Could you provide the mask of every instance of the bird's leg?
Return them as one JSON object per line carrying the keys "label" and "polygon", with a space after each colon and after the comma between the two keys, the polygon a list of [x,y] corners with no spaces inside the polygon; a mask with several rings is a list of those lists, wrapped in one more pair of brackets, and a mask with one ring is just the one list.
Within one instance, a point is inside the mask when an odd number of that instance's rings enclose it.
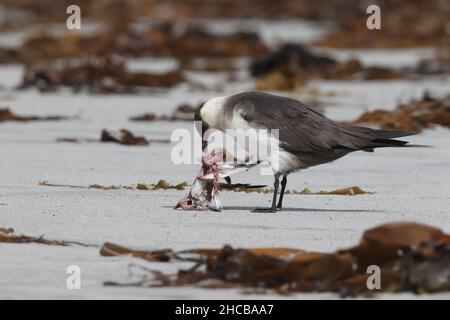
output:
{"label": "bird's leg", "polygon": [[255,212],[276,212],[277,209],[276,204],[277,197],[279,185],[280,183],[279,178],[281,174],[280,173],[276,173],[274,176],[275,179],[274,184],[274,192],[272,202],[272,204],[270,208],[256,208],[252,211]]}
{"label": "bird's leg", "polygon": [[285,190],[287,183],[287,174],[283,174],[283,179],[281,181],[281,190],[279,199],[277,207],[277,209],[282,209],[282,203]]}

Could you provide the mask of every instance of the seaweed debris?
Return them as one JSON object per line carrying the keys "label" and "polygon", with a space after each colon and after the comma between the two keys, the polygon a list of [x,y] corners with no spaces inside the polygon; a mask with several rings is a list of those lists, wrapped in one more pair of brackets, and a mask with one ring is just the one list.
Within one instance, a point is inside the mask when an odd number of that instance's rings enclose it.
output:
{"label": "seaweed debris", "polygon": [[[262,289],[262,292],[276,292],[282,294],[301,292],[334,292],[346,296],[370,296],[377,292],[397,293],[402,292],[424,293],[450,291],[450,235],[445,234],[440,230],[429,226],[413,223],[393,223],[379,226],[365,232],[359,244],[352,248],[329,253],[306,252],[302,250],[283,248],[236,249],[227,245],[220,249],[195,249],[174,253],[170,251],[172,258],[163,255],[165,261],[173,261],[184,254],[196,254],[196,264],[188,270],[181,270],[174,274],[166,274],[148,269],[147,276],[137,283],[107,281],[103,285],[114,286],[143,286],[147,287],[162,286],[176,287],[185,286],[194,286],[213,289],[220,288]],[[160,261],[158,251],[133,253],[131,249],[122,249],[117,254],[130,254],[151,261]],[[373,266],[382,269],[382,287],[373,278]]]}
{"label": "seaweed debris", "polygon": [[119,133],[119,134],[116,135],[104,129],[103,131],[102,129],[101,135],[100,142],[105,143],[110,143],[108,142],[117,143],[122,145],[133,146],[145,146],[149,145],[149,141],[144,137],[140,137],[136,136],[130,131],[125,129],[121,129]]}
{"label": "seaweed debris", "polygon": [[311,79],[328,79],[351,80],[373,80],[402,79],[408,75],[404,72],[384,67],[371,67],[363,66],[360,61],[353,59],[341,62],[335,60],[329,57],[312,52],[304,46],[296,44],[285,44],[280,48],[270,52],[261,55],[254,58],[250,65],[250,73],[257,78],[256,88],[260,90],[292,90],[304,84]]}
{"label": "seaweed debris", "polygon": [[187,182],[184,182],[176,184],[171,184],[164,180],[160,180],[154,184],[139,183],[131,185],[101,185],[99,184],[81,185],[59,184],[51,183],[45,180],[39,182],[39,186],[56,187],[74,188],[81,189],[87,189],[110,190],[117,190],[121,189],[134,190],[165,190],[169,189],[182,190],[186,189],[189,186]]}
{"label": "seaweed debris", "polygon": [[65,116],[59,116],[54,115],[48,116],[28,116],[18,115],[14,113],[8,108],[0,108],[0,122],[5,122],[9,121],[18,122],[22,122],[43,121],[59,121],[72,119],[71,117]]}
{"label": "seaweed debris", "polygon": [[353,122],[355,124],[370,124],[378,127],[382,129],[393,130],[401,130],[415,132],[421,132],[423,129],[431,127],[435,125],[439,125],[450,128],[450,97],[439,99],[431,97],[429,94],[425,94],[421,100],[398,105],[394,111],[378,110],[370,111],[365,113]]}
{"label": "seaweed debris", "polygon": [[17,235],[14,233],[14,229],[10,228],[0,228],[0,243],[22,243],[20,244],[28,243],[35,243],[47,245],[55,245],[60,246],[77,245],[87,247],[91,247],[96,245],[85,244],[80,242],[73,241],[55,240],[51,240],[47,239],[42,236],[38,237],[34,237],[25,235]]}

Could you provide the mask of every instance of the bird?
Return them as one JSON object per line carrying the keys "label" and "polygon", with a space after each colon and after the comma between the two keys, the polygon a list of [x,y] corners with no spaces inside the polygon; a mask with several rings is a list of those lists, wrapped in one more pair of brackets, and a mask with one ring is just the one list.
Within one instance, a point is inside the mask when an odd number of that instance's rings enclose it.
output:
{"label": "bird", "polygon": [[[212,98],[200,105],[195,113],[195,121],[201,124],[201,128],[197,128],[204,140],[207,131],[211,129],[222,131],[242,129],[258,129],[271,130],[278,129],[278,137],[271,136],[266,139],[275,139],[278,144],[278,162],[275,166],[273,159],[260,159],[257,154],[249,155],[255,157],[260,161],[268,161],[272,168],[274,176],[274,189],[271,206],[267,208],[256,208],[253,212],[275,212],[282,209],[283,199],[287,183],[287,176],[293,172],[333,161],[355,151],[373,152],[375,148],[390,147],[404,147],[415,146],[406,141],[394,139],[415,134],[411,132],[382,130],[350,125],[336,122],[330,119],[314,108],[300,101],[287,97],[256,91],[248,91],[231,95]],[[277,202],[278,192],[281,184],[280,194]]]}

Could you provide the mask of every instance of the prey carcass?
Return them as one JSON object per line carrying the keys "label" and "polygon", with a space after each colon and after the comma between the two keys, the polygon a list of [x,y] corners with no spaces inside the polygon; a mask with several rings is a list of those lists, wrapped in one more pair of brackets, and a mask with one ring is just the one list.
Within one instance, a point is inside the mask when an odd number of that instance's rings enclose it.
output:
{"label": "prey carcass", "polygon": [[180,208],[186,210],[207,210],[220,211],[222,207],[219,197],[219,180],[244,171],[258,164],[257,162],[253,163],[244,163],[240,164],[236,163],[226,164],[228,163],[219,162],[219,154],[222,153],[215,150],[204,152],[202,159],[202,166],[188,194],[180,200],[178,202],[174,209]]}

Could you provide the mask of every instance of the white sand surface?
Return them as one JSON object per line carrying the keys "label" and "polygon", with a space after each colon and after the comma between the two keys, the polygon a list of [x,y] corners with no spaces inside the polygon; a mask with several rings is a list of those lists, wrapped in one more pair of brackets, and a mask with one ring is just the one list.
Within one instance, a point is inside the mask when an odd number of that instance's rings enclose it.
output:
{"label": "white sand surface", "polygon": [[[433,149],[423,148],[384,149],[371,153],[358,152],[334,162],[291,175],[288,181],[288,189],[331,190],[344,187],[357,186],[376,194],[356,196],[286,195],[282,212],[266,214],[249,212],[254,206],[269,205],[271,198],[269,194],[222,192],[221,196],[225,209],[221,212],[194,212],[176,211],[171,208],[187,191],[94,190],[39,186],[38,181],[47,180],[51,183],[82,185],[95,184],[110,185],[126,185],[140,182],[151,183],[164,179],[171,183],[191,182],[199,168],[194,165],[173,165],[170,158],[171,145],[154,143],[147,147],[129,147],[113,144],[83,143],[55,143],[56,138],[71,137],[84,139],[98,138],[102,128],[114,130],[125,128],[148,138],[167,139],[173,130],[180,127],[192,130],[192,124],[185,122],[161,122],[139,123],[127,121],[129,117],[146,112],[168,114],[181,103],[188,102],[193,104],[213,96],[237,91],[235,84],[222,92],[205,92],[181,86],[169,92],[139,96],[105,96],[73,95],[69,93],[39,94],[33,91],[19,92],[1,91],[2,105],[8,105],[15,113],[45,115],[49,114],[80,115],[77,119],[59,122],[0,123],[0,227],[12,227],[19,233],[55,239],[71,240],[100,245],[107,241],[135,248],[154,249],[185,249],[201,247],[220,247],[226,244],[238,247],[288,247],[327,252],[357,244],[364,230],[386,222],[399,221],[413,221],[430,224],[450,233],[450,130],[442,128],[428,129],[421,134],[408,138],[411,142],[432,145]],[[168,272],[187,267],[182,263],[149,263],[126,257],[105,258],[100,256],[97,248],[47,246],[35,244],[0,244],[0,298],[68,298],[129,298],[178,299],[201,298],[223,299],[230,298],[287,298],[274,295],[248,295],[239,290],[210,290],[195,288],[112,288],[102,286],[104,280],[130,281],[126,266],[132,263]],[[390,108],[406,95],[411,98],[430,87],[442,92],[448,81],[438,80],[407,83],[397,82],[358,83],[350,82],[314,82],[322,91],[331,90],[340,94],[329,97],[325,112],[334,119],[352,119],[367,109],[384,107]],[[66,268],[70,265],[79,265],[82,271],[82,290],[66,289]],[[271,176],[263,176],[255,169],[234,178],[235,182],[272,184]],[[450,298],[449,294],[418,296],[404,294],[395,296],[385,295],[380,298]],[[288,298],[337,298],[332,294],[294,295]],[[13,77],[14,69],[0,71]],[[5,87],[11,86],[11,78],[3,80]],[[247,85],[241,85],[240,90],[248,89]]]}

